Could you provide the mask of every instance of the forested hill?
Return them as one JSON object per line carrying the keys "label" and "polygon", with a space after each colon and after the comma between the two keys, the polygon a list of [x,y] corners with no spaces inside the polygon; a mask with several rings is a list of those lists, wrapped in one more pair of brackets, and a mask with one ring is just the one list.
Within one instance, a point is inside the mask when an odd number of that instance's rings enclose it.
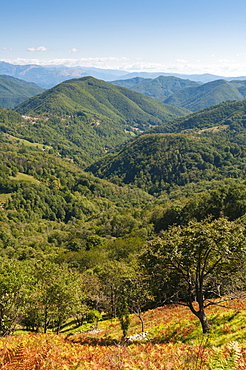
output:
{"label": "forested hill", "polygon": [[174,186],[184,186],[190,183],[197,183],[201,181],[222,180],[226,178],[236,177],[246,178],[246,148],[237,144],[222,140],[216,137],[207,138],[202,136],[196,136],[177,134],[147,134],[138,138],[133,142],[127,145],[120,153],[103,158],[87,169],[100,177],[105,178],[117,183],[133,184],[153,194],[157,194],[164,190],[168,191]]}
{"label": "forested hill", "polygon": [[150,130],[151,133],[181,133],[179,132],[192,134],[194,133],[207,136],[218,136],[228,140],[239,144],[246,145],[246,100],[238,102],[226,102],[204,109],[180,119],[178,119]]}
{"label": "forested hill", "polygon": [[169,96],[182,89],[189,87],[196,87],[200,85],[200,83],[186,79],[182,79],[177,77],[171,76],[160,76],[154,79],[148,78],[137,77],[133,78],[124,80],[117,80],[110,83],[131,89],[135,91],[151,97],[157,100],[162,101]]}
{"label": "forested hill", "polygon": [[151,97],[166,104],[169,104],[173,106],[185,108],[194,112],[207,107],[227,101],[240,101],[246,98],[246,80],[233,80],[229,81],[222,79],[214,80],[203,84],[191,80],[178,78],[173,76],[160,76],[154,79],[137,77],[129,79],[113,81],[112,83],[119,86],[123,86]]}
{"label": "forested hill", "polygon": [[193,87],[188,87],[178,91],[169,97],[163,100],[164,103],[173,105],[173,106],[186,108],[192,111],[197,111],[204,108],[226,101],[231,101],[235,100],[238,101],[242,100],[246,98],[246,81],[233,81],[229,82],[224,80],[216,80],[199,86]]}
{"label": "forested hill", "polygon": [[[20,222],[36,222],[41,224],[42,220],[67,223],[92,221],[88,224],[88,228],[93,228],[97,225],[105,224],[121,211],[129,212],[136,207],[142,206],[151,201],[151,196],[138,189],[132,190],[126,187],[121,187],[95,177],[91,174],[85,172],[70,162],[51,154],[44,148],[36,146],[30,146],[22,141],[16,143],[1,133],[0,138],[0,169],[1,173],[0,186],[0,221],[12,222],[14,224]],[[60,229],[59,225],[54,224],[51,228]]]}
{"label": "forested hill", "polygon": [[36,84],[15,78],[11,76],[5,75],[0,75],[0,107],[12,109],[19,104],[33,96],[43,93],[44,89],[37,86]]}
{"label": "forested hill", "polygon": [[120,124],[129,127],[133,126],[137,128],[144,129],[148,128],[152,125],[158,125],[176,117],[188,114],[187,110],[169,106],[158,102],[141,94],[132,91],[122,87],[115,86],[106,82],[91,77],[69,80],[64,82],[45,92],[39,96],[31,99],[16,108],[19,113],[30,115],[43,115],[48,116],[52,115],[61,116],[69,116],[73,115],[82,117],[89,123],[96,122],[102,126],[104,121],[110,122],[112,125]]}
{"label": "forested hill", "polygon": [[246,100],[239,102],[226,102],[200,111],[175,120],[150,130],[151,135],[144,135],[126,146],[120,153],[103,158],[88,168],[96,175],[118,183],[132,183],[150,192],[159,194],[163,190],[169,190],[176,186],[184,186],[190,183],[197,183],[214,179],[220,180],[230,177],[245,179],[245,170],[246,120]]}

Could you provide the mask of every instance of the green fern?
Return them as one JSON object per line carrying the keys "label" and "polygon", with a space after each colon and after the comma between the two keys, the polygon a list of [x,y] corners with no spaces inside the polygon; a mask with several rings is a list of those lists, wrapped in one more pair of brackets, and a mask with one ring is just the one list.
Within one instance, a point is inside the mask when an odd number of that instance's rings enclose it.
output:
{"label": "green fern", "polygon": [[215,351],[214,356],[211,357],[210,361],[210,365],[212,370],[235,370],[238,364],[241,354],[241,350],[238,344],[238,342],[231,342],[227,347],[228,351],[228,355],[226,358],[223,356],[223,352],[221,349],[217,348]]}

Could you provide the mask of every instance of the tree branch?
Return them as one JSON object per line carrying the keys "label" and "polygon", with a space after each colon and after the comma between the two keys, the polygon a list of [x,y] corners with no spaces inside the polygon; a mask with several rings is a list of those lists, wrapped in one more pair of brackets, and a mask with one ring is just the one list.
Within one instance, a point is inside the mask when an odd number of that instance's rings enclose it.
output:
{"label": "tree branch", "polygon": [[232,309],[241,310],[246,310],[245,308],[241,308],[229,306],[222,305],[219,303],[221,303],[234,300],[238,298],[239,297],[232,297],[228,298],[222,299],[221,300],[217,302],[212,302],[214,301],[207,300],[208,302],[209,303],[204,306],[205,308],[211,306],[211,305],[215,305],[219,307]]}

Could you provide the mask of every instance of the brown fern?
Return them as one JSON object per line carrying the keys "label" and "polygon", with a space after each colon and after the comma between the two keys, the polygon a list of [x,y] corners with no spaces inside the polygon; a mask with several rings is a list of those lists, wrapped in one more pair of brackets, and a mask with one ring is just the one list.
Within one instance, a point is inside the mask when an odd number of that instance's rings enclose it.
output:
{"label": "brown fern", "polygon": [[2,352],[2,363],[0,368],[3,370],[40,370],[41,368],[42,362],[43,362],[41,357],[37,353],[35,357],[33,355],[21,342],[16,348],[12,349],[8,349]]}
{"label": "brown fern", "polygon": [[6,367],[6,365],[12,362],[15,355],[15,351],[12,349],[4,348],[6,349],[2,349],[0,353],[1,362],[0,363],[0,368],[2,369]]}
{"label": "brown fern", "polygon": [[14,349],[14,353],[9,364],[11,369],[26,370],[30,370],[26,368],[26,349],[22,343],[21,343]]}

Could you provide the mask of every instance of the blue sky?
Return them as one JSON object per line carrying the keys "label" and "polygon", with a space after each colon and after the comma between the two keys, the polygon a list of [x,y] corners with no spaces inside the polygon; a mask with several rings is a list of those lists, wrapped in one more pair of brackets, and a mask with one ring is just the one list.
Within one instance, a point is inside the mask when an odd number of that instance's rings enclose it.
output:
{"label": "blue sky", "polygon": [[68,0],[0,0],[0,12],[1,16],[0,29],[0,59],[12,63],[25,64],[29,63],[46,64],[64,64],[68,66],[80,66],[104,68],[114,68],[132,71],[152,71],[194,73],[210,73],[227,76],[235,76],[246,75],[246,24],[245,20],[246,12],[246,0],[182,0],[130,0],[119,1],[115,0]]}

